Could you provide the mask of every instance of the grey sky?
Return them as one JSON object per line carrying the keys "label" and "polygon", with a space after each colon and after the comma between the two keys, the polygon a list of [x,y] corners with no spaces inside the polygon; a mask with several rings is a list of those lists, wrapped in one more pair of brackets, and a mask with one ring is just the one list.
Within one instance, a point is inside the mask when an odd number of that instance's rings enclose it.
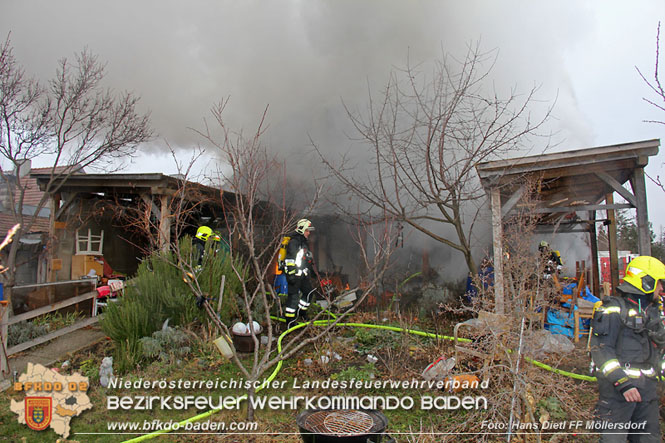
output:
{"label": "grey sky", "polygon": [[[342,151],[352,148],[340,100],[361,108],[366,102],[368,84],[376,88],[384,83],[391,68],[405,65],[407,53],[412,61],[430,62],[443,51],[462,56],[466,43],[480,39],[485,49],[499,49],[499,57],[493,73],[494,84],[502,91],[515,86],[523,92],[538,84],[543,105],[558,97],[550,129],[558,131],[559,149],[572,149],[663,137],[664,126],[642,123],[646,119],[665,119],[641,100],[649,91],[635,72],[635,64],[652,76],[655,56],[655,37],[658,20],[665,19],[665,3],[659,1],[490,1],[322,0],[264,1],[239,0],[191,1],[23,1],[5,0],[0,8],[0,31],[3,37],[10,31],[16,56],[27,72],[44,80],[53,74],[58,58],[71,56],[86,46],[107,63],[107,84],[117,90],[131,90],[142,97],[141,106],[151,111],[153,124],[160,137],[128,170],[147,172],[175,172],[171,159],[163,154],[164,139],[181,150],[181,158],[186,159],[191,148],[201,141],[188,127],[199,127],[212,104],[229,95],[231,99],[228,116],[234,124],[250,127],[269,103],[269,144],[291,155],[307,151],[309,135],[326,149]],[[649,186],[650,214],[656,228],[665,224],[662,190]],[[651,161],[647,173],[662,176],[663,154]]]}

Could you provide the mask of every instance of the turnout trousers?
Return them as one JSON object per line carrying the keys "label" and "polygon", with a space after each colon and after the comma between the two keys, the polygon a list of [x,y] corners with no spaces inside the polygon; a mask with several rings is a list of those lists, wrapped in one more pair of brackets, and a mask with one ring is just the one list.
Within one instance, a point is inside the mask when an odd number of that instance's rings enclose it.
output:
{"label": "turnout trousers", "polygon": [[[599,400],[596,407],[596,421],[608,422],[608,430],[603,428],[600,443],[623,443],[627,441],[631,443],[658,443],[662,442],[659,423],[659,399],[654,395],[657,391],[657,382],[653,380],[644,380],[645,386],[640,391],[643,401],[639,402],[627,402],[622,395],[617,392],[611,383],[599,376]],[[609,424],[635,424],[637,429],[610,429]],[[644,423],[643,427],[639,426]]]}
{"label": "turnout trousers", "polygon": [[285,315],[288,326],[298,315],[306,320],[306,312],[309,307],[314,291],[309,277],[304,275],[298,276],[287,275],[288,289],[288,295],[286,304]]}

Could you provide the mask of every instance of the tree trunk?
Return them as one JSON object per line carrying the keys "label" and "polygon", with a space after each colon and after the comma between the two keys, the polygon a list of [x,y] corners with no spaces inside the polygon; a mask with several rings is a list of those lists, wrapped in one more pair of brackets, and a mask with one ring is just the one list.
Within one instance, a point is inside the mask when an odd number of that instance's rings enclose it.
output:
{"label": "tree trunk", "polygon": [[[254,414],[255,410],[254,410],[252,402],[255,397],[255,388],[253,387],[249,389],[248,389],[247,393],[248,397],[247,408],[247,421],[250,422],[254,421]],[[251,380],[252,384],[252,385],[255,380]]]}

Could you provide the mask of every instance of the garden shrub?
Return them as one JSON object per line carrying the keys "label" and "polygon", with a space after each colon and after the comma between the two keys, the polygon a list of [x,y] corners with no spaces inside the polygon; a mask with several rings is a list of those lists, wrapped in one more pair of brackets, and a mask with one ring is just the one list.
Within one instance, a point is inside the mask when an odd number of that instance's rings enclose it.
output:
{"label": "garden shrub", "polygon": [[151,337],[145,337],[141,338],[142,352],[144,357],[152,359],[158,358],[162,363],[171,363],[188,355],[191,351],[190,342],[190,337],[184,331],[179,328],[173,328],[166,326],[160,330],[153,333]]}
{"label": "garden shrub", "polygon": [[[138,268],[136,276],[127,283],[124,294],[118,302],[109,304],[100,322],[104,331],[116,344],[115,358],[119,371],[125,371],[135,366],[142,358],[140,338],[150,337],[154,332],[160,330],[167,318],[173,326],[186,325],[196,321],[209,321],[204,311],[196,307],[194,295],[185,281],[181,272],[174,264],[176,260],[175,253],[159,251],[154,253],[145,259]],[[211,295],[211,303],[216,310],[222,276],[226,275],[223,304],[220,313],[221,320],[228,324],[233,316],[237,315],[238,309],[235,294],[239,291],[240,283],[232,269],[230,256],[224,252],[214,253],[208,248],[200,269],[196,273],[196,278],[203,292]],[[185,237],[180,242],[180,249],[183,258],[195,263],[191,237]]]}

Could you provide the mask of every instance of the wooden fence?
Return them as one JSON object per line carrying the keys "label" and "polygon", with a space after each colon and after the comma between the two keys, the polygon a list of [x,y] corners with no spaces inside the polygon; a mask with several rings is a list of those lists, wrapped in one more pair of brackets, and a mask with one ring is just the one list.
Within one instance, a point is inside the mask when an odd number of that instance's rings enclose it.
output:
{"label": "wooden fence", "polygon": [[[13,294],[17,294],[26,293],[42,290],[46,290],[47,298],[50,303],[17,315],[9,317],[9,307],[5,305],[0,313],[1,322],[0,327],[2,342],[2,350],[0,350],[0,374],[5,374],[8,368],[7,358],[12,355],[84,327],[94,324],[98,321],[98,317],[94,316],[81,319],[69,326],[54,331],[26,342],[7,348],[8,326],[71,306],[80,304],[92,300],[91,313],[94,313],[94,306],[97,294],[94,281],[74,280],[62,282],[17,286],[12,288]],[[62,300],[56,301],[56,292],[61,294],[69,292],[74,295]],[[79,295],[81,291],[85,292]]]}

